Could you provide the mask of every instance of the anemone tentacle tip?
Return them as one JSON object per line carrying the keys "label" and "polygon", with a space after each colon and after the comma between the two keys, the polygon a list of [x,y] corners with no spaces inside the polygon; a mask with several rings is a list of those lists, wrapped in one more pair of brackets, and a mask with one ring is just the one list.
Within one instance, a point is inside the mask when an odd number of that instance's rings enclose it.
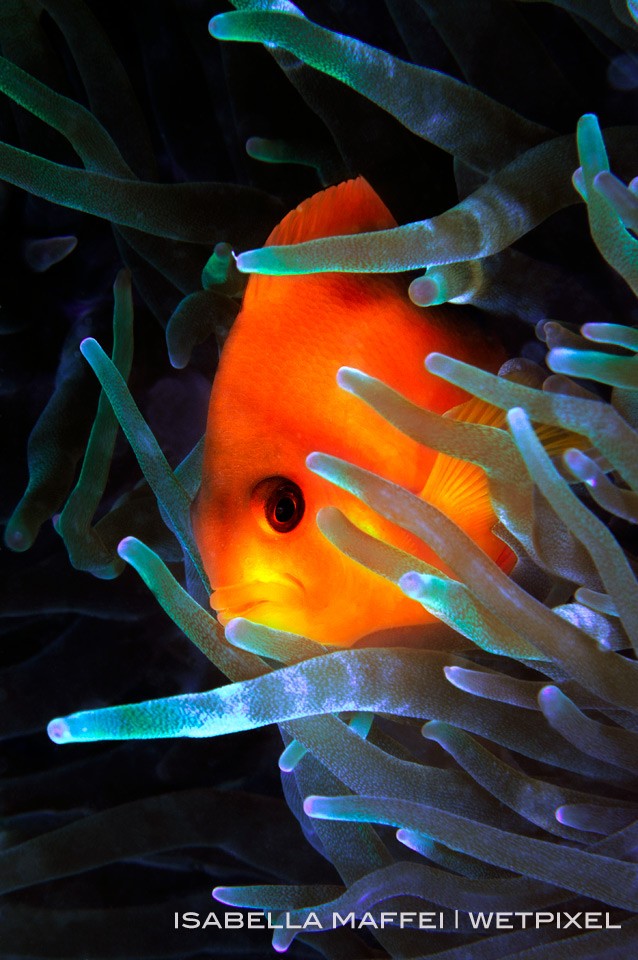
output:
{"label": "anemone tentacle tip", "polygon": [[96,340],[92,337],[85,337],[80,343],[79,348],[81,353],[86,357],[93,347],[98,345]]}
{"label": "anemone tentacle tip", "polygon": [[510,427],[513,430],[523,428],[528,424],[529,419],[525,411],[522,407],[513,407],[507,411],[506,418]]}
{"label": "anemone tentacle tip", "polygon": [[547,684],[540,689],[538,693],[538,699],[539,703],[550,703],[556,699],[557,695],[559,695],[559,689],[553,684]]}
{"label": "anemone tentacle tip", "polygon": [[357,383],[369,379],[363,372],[353,367],[347,366],[341,366],[337,372],[336,382],[340,388],[349,392],[355,392]]}
{"label": "anemone tentacle tip", "polygon": [[312,471],[321,473],[323,464],[324,464],[326,455],[321,453],[320,451],[312,451],[306,458],[306,466]]}
{"label": "anemone tentacle tip", "polygon": [[520,406],[512,406],[508,411],[508,416],[513,416],[516,420],[516,418],[525,417],[527,416],[526,412],[524,408]]}
{"label": "anemone tentacle tip", "polygon": [[566,463],[571,466],[584,465],[587,459],[585,455],[578,448],[570,447],[565,450],[563,454],[563,458]]}
{"label": "anemone tentacle tip", "polygon": [[306,815],[312,817],[316,817],[320,815],[322,802],[325,798],[315,795],[310,795],[303,801],[303,810]]}
{"label": "anemone tentacle tip", "polygon": [[230,38],[230,32],[228,29],[228,18],[224,13],[213,16],[208,23],[208,32],[216,39],[226,39]]}
{"label": "anemone tentacle tip", "polygon": [[464,675],[468,672],[459,666],[451,665],[445,665],[443,668],[443,672],[447,680],[450,684],[458,689],[468,692],[472,692],[466,687],[467,681],[464,685],[463,680]]}
{"label": "anemone tentacle tip", "polygon": [[423,738],[431,740],[436,740],[438,734],[445,731],[448,727],[443,721],[435,720],[429,720],[422,726],[421,731]]}
{"label": "anemone tentacle tip", "polygon": [[214,900],[226,905],[233,905],[232,898],[228,899],[232,893],[232,888],[222,886],[218,886],[213,888],[211,895]]}
{"label": "anemone tentacle tip", "polygon": [[5,529],[4,541],[7,548],[15,552],[22,552],[27,550],[30,546],[32,541],[29,538],[25,529],[18,525],[10,522]]}
{"label": "anemone tentacle tip", "polygon": [[235,617],[228,622],[225,627],[225,637],[231,644],[240,639],[250,621],[242,617]]}
{"label": "anemone tentacle tip", "polygon": [[118,543],[117,550],[119,556],[126,560],[130,554],[131,549],[139,542],[134,536],[126,536]]}
{"label": "anemone tentacle tip", "polygon": [[424,362],[426,367],[430,372],[434,372],[437,368],[441,366],[442,362],[451,359],[443,353],[432,351],[425,358]]}
{"label": "anemone tentacle tip", "polygon": [[582,166],[577,167],[572,174],[572,185],[584,201],[587,202],[587,190]]}
{"label": "anemone tentacle tip", "polygon": [[414,598],[422,596],[424,587],[423,578],[418,572],[410,571],[399,578],[398,585],[403,592],[407,595]]}
{"label": "anemone tentacle tip", "polygon": [[242,273],[249,273],[253,270],[260,251],[258,250],[251,250],[238,254],[233,254],[238,271]]}
{"label": "anemone tentacle tip", "polygon": [[52,720],[47,727],[47,733],[50,739],[55,743],[61,744],[68,742],[72,739],[69,726],[67,722],[64,718],[59,717]]}
{"label": "anemone tentacle tip", "polygon": [[322,532],[328,529],[330,525],[339,519],[343,515],[337,507],[331,505],[322,507],[317,511],[316,518],[317,525]]}
{"label": "anemone tentacle tip", "polygon": [[429,306],[434,304],[440,297],[440,287],[436,280],[431,277],[418,277],[409,285],[408,294],[413,303],[418,306]]}

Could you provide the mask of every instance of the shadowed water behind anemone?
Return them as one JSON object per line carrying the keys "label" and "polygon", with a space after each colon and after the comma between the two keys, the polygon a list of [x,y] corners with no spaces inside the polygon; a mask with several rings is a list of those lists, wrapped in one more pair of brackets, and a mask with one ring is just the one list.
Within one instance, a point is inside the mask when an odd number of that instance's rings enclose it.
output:
{"label": "shadowed water behind anemone", "polygon": [[[0,12],[3,248],[2,284],[3,518],[7,523],[1,598],[3,642],[3,957],[263,957],[271,951],[265,936],[244,932],[210,933],[173,930],[173,911],[211,909],[211,887],[222,902],[278,910],[483,909],[611,910],[622,932],[504,931],[487,941],[470,933],[340,932],[297,937],[291,956],[598,957],[628,956],[636,939],[635,810],[638,598],[634,574],[637,465],[636,433],[636,191],[624,187],[636,173],[637,32],[628,4],[535,4],[397,1],[357,4],[237,2],[238,14],[206,22],[228,5],[11,1]],[[228,252],[257,249],[286,211],[326,184],[364,174],[405,229],[240,257],[241,269],[404,271],[415,302],[463,301],[500,334],[513,358],[499,378],[432,356],[428,368],[507,411],[507,432],[437,417],[409,407],[377,381],[346,370],[341,384],[413,437],[485,467],[503,537],[520,558],[510,582],[429,505],[340,460],[313,454],[310,467],[425,539],[447,561],[456,581],[364,535],[333,510],[320,515],[319,526],[334,545],[397,583],[441,618],[425,650],[390,647],[333,652],[237,621],[227,643],[208,610],[187,511],[199,483],[198,447],[218,351],[238,307],[242,283]],[[551,432],[559,427],[586,438],[552,461]],[[55,739],[115,739],[61,749],[43,736],[51,717]],[[182,734],[216,738],[119,743],[118,739]],[[91,366],[100,378],[135,453],[120,433]],[[145,435],[119,370],[151,431]],[[460,634],[459,654],[445,653],[452,631]],[[145,702],[205,690],[201,698]],[[145,703],[102,714],[104,706]],[[175,622],[162,612],[138,572]]]}

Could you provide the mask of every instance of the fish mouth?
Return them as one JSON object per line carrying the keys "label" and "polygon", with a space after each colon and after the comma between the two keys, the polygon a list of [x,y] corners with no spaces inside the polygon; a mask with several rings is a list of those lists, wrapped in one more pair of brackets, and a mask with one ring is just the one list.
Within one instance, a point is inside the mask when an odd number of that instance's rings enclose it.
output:
{"label": "fish mouth", "polygon": [[255,608],[270,603],[290,605],[299,603],[299,590],[303,590],[302,583],[290,575],[286,577],[286,581],[274,580],[258,580],[246,581],[236,584],[216,587],[211,596],[210,601],[212,609],[216,612],[218,621],[224,626],[235,617],[244,616]]}
{"label": "fish mouth", "polygon": [[235,607],[224,608],[220,607],[216,609],[216,616],[219,623],[225,627],[234,618],[246,616],[252,610],[257,607],[265,605],[269,601],[261,600],[251,602]]}

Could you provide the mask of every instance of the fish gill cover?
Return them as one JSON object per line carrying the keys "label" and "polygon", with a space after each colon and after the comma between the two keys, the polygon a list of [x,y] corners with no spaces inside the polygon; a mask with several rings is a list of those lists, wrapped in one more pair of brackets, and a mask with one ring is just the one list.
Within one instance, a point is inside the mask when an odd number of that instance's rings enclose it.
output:
{"label": "fish gill cover", "polygon": [[[638,240],[638,62],[635,2],[385,0],[357,3],[243,0],[234,4],[4,0],[0,9],[2,268],[3,519],[6,523],[2,581],[2,815],[0,950],[3,958],[263,957],[270,954],[265,931],[175,929],[173,915],[238,905],[291,916],[293,924],[274,929],[274,948],[300,958],[597,958],[630,956],[638,941],[636,645],[638,641],[635,525],[638,518]],[[497,375],[434,353],[426,369],[504,412],[503,427],[460,421],[417,408],[364,370],[341,370],[339,384],[415,441],[485,470],[500,536],[518,558],[508,577],[438,508],[382,477],[316,450],[307,466],[434,549],[447,573],[371,536],[330,507],[316,521],[336,548],[395,584],[439,619],[423,629],[424,644],[335,649],[238,618],[224,632],[211,613],[205,574],[190,526],[190,507],[199,487],[206,402],[218,354],[240,305],[244,272],[329,272],[399,273],[419,306],[460,301],[501,338],[512,358]],[[363,174],[402,226],[376,233],[258,249],[285,213],[320,187]],[[614,930],[545,926],[476,932],[468,917],[477,911],[609,912]],[[382,911],[460,911],[459,927],[298,930],[294,923],[313,912],[327,929],[334,912],[372,919]],[[112,741],[59,747],[51,742]]]}

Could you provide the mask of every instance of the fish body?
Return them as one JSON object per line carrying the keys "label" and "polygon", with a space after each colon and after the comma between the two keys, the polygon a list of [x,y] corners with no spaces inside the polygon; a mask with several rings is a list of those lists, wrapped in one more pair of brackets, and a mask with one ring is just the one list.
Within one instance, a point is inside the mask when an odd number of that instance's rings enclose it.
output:
{"label": "fish body", "polygon": [[[416,404],[442,414],[468,400],[468,394],[426,372],[423,359],[434,350],[495,371],[506,357],[502,348],[457,308],[440,307],[423,310],[408,300],[404,280],[391,276],[328,273],[286,277],[250,276],[240,312],[223,349],[211,396],[205,442],[202,486],[193,509],[194,532],[213,591],[211,603],[223,625],[238,616],[330,644],[350,645],[374,631],[423,623],[434,619],[395,585],[342,554],[321,535],[314,518],[321,507],[334,506],[365,531],[442,568],[442,564],[419,539],[375,514],[355,497],[308,471],[305,457],[317,450],[348,460],[420,495],[427,495],[428,479],[444,472],[440,455],[413,441],[337,386],[337,372],[342,365],[357,368],[391,386]],[[377,230],[397,226],[391,214],[366,181],[359,178],[318,193],[289,213],[268,238],[267,244],[293,243],[325,236]],[[488,508],[474,536],[503,566],[512,561],[511,552],[490,532],[494,521],[482,471],[471,468],[479,474]],[[454,501],[460,526],[465,521],[463,490]]]}

